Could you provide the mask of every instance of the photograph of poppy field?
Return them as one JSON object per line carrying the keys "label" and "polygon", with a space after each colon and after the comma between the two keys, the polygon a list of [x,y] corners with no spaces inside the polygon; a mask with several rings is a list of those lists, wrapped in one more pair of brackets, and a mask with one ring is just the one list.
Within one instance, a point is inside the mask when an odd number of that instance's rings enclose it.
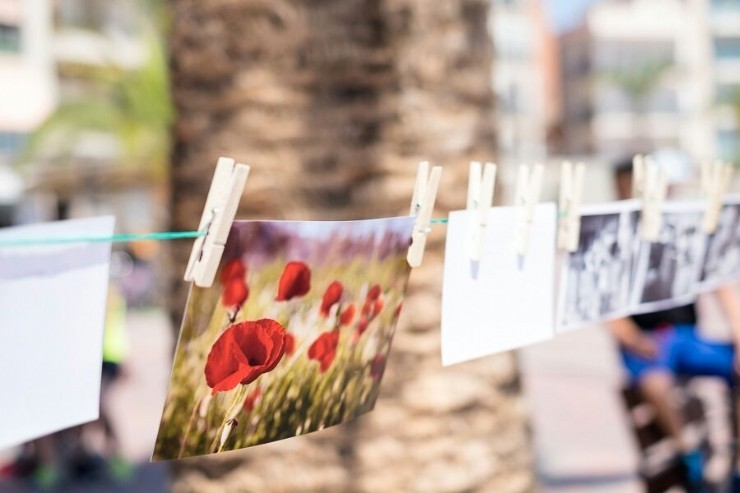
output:
{"label": "photograph of poppy field", "polygon": [[229,451],[313,432],[344,422],[374,409],[410,272],[406,259],[413,225],[411,217],[334,222],[238,221],[233,224],[213,287],[205,288],[192,287],[182,326],[155,448],[152,460],[164,460]]}

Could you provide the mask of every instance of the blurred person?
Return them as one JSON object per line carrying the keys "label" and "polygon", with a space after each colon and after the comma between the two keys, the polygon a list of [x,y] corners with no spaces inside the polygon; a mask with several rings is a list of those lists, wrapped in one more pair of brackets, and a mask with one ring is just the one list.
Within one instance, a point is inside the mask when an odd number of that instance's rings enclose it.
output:
{"label": "blurred person", "polygon": [[0,479],[29,481],[33,486],[42,491],[50,491],[58,487],[63,481],[63,465],[59,452],[58,442],[65,432],[63,431],[33,440],[22,445],[17,455],[12,462],[0,467]]}
{"label": "blurred person", "polygon": [[[109,283],[107,306],[103,344],[103,355],[99,419],[94,422],[82,426],[81,433],[98,428],[102,432],[103,442],[102,452],[108,474],[116,481],[125,481],[131,478],[134,468],[122,457],[120,441],[111,416],[111,391],[120,378],[125,376],[124,364],[129,352],[129,343],[126,331],[126,319],[127,305],[125,297],[115,283]],[[95,457],[87,449],[83,440],[80,444],[77,456],[77,466],[80,472],[84,474],[87,470],[94,471],[97,467]]]}
{"label": "blurred person", "polygon": [[139,308],[151,306],[155,300],[156,295],[156,278],[154,268],[151,261],[151,252],[144,248],[138,248],[139,243],[148,243],[146,242],[138,242],[130,245],[126,245],[121,249],[113,252],[111,258],[111,273],[117,279],[117,283],[129,307]]}
{"label": "blurred person", "polygon": [[[708,376],[721,378],[730,388],[736,386],[740,365],[735,348],[740,342],[740,300],[733,285],[725,285],[712,292],[732,328],[732,342],[717,342],[704,339],[697,331],[698,314],[696,304],[692,303],[674,308],[617,319],[610,323],[610,328],[619,343],[622,360],[632,383],[637,386],[646,401],[654,407],[658,419],[679,450],[691,491],[703,492],[704,472],[704,458],[696,439],[689,436],[686,431],[681,410],[676,407],[672,398],[677,376]],[[632,161],[623,161],[616,168],[615,175],[619,199],[625,199],[631,196]],[[737,464],[733,480],[733,492],[740,492],[740,478]]]}

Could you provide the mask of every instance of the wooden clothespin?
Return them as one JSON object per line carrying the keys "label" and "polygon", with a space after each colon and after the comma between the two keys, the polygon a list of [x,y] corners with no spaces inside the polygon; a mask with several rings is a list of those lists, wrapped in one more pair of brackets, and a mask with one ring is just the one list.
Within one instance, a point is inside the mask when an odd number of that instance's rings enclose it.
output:
{"label": "wooden clothespin", "polygon": [[700,193],[702,198],[706,199],[710,195],[712,182],[712,170],[716,167],[717,161],[713,162],[709,160],[705,160],[701,162],[700,173]]}
{"label": "wooden clothespin", "polygon": [[665,200],[667,193],[667,180],[665,175],[665,171],[661,169],[651,160],[648,157],[645,161],[644,178],[642,189],[641,235],[644,240],[651,242],[655,242],[659,237],[662,224],[662,206]]}
{"label": "wooden clothespin", "polygon": [[516,203],[518,210],[518,223],[514,246],[516,253],[521,257],[525,257],[528,249],[530,235],[534,217],[535,207],[539,203],[543,182],[544,172],[544,168],[542,164],[536,164],[531,171],[529,165],[520,165],[518,175],[516,190]]}
{"label": "wooden clothespin", "polygon": [[562,164],[561,173],[559,205],[558,234],[558,248],[570,252],[578,250],[580,230],[580,209],[582,201],[585,173],[585,165],[579,162],[574,168],[571,163],[566,161]]}
{"label": "wooden clothespin", "polygon": [[200,287],[208,287],[212,286],[230,229],[235,217],[236,213],[250,170],[249,166],[242,164],[236,164],[233,159],[221,157],[218,161],[199,227],[199,231],[207,230],[206,235],[195,240],[184,278],[185,281],[193,282]]}
{"label": "wooden clothespin", "polygon": [[435,166],[429,171],[429,162],[424,161],[419,164],[410,210],[410,215],[415,216],[416,219],[412,235],[412,243],[408,251],[407,258],[409,265],[413,268],[419,267],[422,262],[428,233],[430,232],[430,224],[442,172],[441,166]]}
{"label": "wooden clothespin", "polygon": [[728,189],[735,169],[727,163],[718,160],[713,163],[706,161],[702,163],[701,174],[701,186],[702,194],[707,203],[703,221],[703,228],[706,234],[714,234],[718,225],[724,197]]}
{"label": "wooden clothespin", "polygon": [[641,155],[634,155],[633,162],[632,187],[632,198],[638,198],[642,197],[644,187],[645,175],[645,158]]}
{"label": "wooden clothespin", "polygon": [[469,256],[472,261],[478,262],[482,259],[485,245],[486,231],[488,219],[488,211],[492,207],[497,168],[495,164],[487,162],[483,170],[480,162],[474,161],[470,163],[467,203],[467,209],[473,213],[473,220],[469,240]]}

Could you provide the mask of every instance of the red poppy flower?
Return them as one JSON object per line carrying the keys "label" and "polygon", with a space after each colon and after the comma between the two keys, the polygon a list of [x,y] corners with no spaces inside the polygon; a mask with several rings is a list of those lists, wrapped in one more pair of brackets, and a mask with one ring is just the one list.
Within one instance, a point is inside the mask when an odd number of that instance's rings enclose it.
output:
{"label": "red poppy flower", "polygon": [[308,355],[309,359],[313,359],[320,362],[320,372],[323,373],[330,367],[335,357],[337,347],[339,340],[339,331],[331,331],[323,333],[313,342],[308,351]]}
{"label": "red poppy flower", "polygon": [[377,317],[382,310],[384,306],[384,301],[382,297],[378,297],[375,301],[373,308],[371,319]]}
{"label": "red poppy flower", "polygon": [[257,387],[249,392],[244,402],[243,408],[245,412],[250,412],[253,410],[257,400],[261,397],[262,393],[261,387]]}
{"label": "red poppy flower", "polygon": [[341,313],[339,319],[339,326],[345,326],[350,324],[354,318],[356,310],[355,304],[349,304]]}
{"label": "red poppy flower", "polygon": [[225,285],[231,280],[237,278],[243,279],[246,275],[246,267],[242,261],[242,260],[237,258],[230,261],[222,268],[219,279],[220,279],[221,284]]}
{"label": "red poppy flower", "polygon": [[369,320],[365,318],[362,318],[357,327],[357,332],[358,338],[365,332],[369,324]]}
{"label": "red poppy flower", "polygon": [[376,299],[367,299],[363,306],[361,314],[364,318],[371,320],[375,318],[382,310],[384,306],[384,301],[380,296]]}
{"label": "red poppy flower", "polygon": [[230,326],[221,334],[212,347],[207,359],[205,370],[206,381],[209,387],[213,389],[213,393],[229,391],[239,384],[248,384],[257,379],[261,374],[271,371],[279,362],[285,353],[285,329],[277,322],[268,318],[255,321],[245,321]]}
{"label": "red poppy flower", "polygon": [[327,317],[332,306],[339,302],[342,295],[343,289],[342,284],[338,281],[333,281],[328,287],[323,296],[320,311],[321,316]]}
{"label": "red poppy flower", "polygon": [[221,299],[224,306],[229,307],[241,306],[246,300],[249,294],[249,289],[243,278],[231,278],[224,286]]}
{"label": "red poppy flower", "polygon": [[295,338],[293,334],[289,332],[286,332],[285,337],[285,355],[286,353],[289,357],[290,356],[294,353],[295,349]]}
{"label": "red poppy flower", "polygon": [[372,359],[370,367],[370,373],[371,377],[375,380],[380,380],[384,372],[386,364],[386,359],[382,355],[378,354]]}
{"label": "red poppy flower", "polygon": [[367,294],[366,299],[369,300],[373,300],[377,299],[380,295],[381,293],[381,289],[379,285],[375,283],[370,289]]}
{"label": "red poppy flower", "polygon": [[297,261],[291,261],[286,265],[279,281],[278,292],[276,301],[286,301],[296,297],[305,295],[310,289],[311,272],[309,268],[305,263]]}
{"label": "red poppy flower", "polygon": [[399,301],[399,303],[394,312],[393,317],[394,319],[398,319],[400,316],[402,309],[403,305]]}
{"label": "red poppy flower", "polygon": [[366,318],[371,317],[374,310],[375,304],[375,300],[373,299],[369,299],[368,297],[364,303],[361,311],[361,315]]}

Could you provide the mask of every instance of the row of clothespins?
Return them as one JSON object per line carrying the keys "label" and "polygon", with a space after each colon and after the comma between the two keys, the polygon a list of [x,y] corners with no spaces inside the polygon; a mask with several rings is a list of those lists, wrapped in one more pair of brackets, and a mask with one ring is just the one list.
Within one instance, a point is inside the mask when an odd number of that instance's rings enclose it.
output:
{"label": "row of clothespins", "polygon": [[[654,241],[658,239],[662,222],[662,205],[667,197],[668,185],[665,170],[659,167],[649,156],[645,157],[638,155],[633,159],[633,196],[642,199],[641,228],[641,236],[647,241]],[[701,197],[706,203],[706,209],[703,220],[703,231],[709,235],[716,231],[724,198],[728,191],[735,168],[729,163],[718,160],[714,162],[706,161],[701,164],[700,173],[700,191]]]}
{"label": "row of clothespins", "polygon": [[[212,285],[248,176],[250,168],[229,158],[219,158],[198,231],[207,231],[206,235],[196,239],[186,270],[184,279],[202,287],[208,287]],[[661,207],[667,196],[668,185],[665,170],[659,167],[651,158],[638,155],[633,159],[633,195],[642,200],[641,223],[641,236],[647,241],[656,241],[659,235],[662,221]],[[416,218],[407,259],[412,268],[421,265],[443,168],[423,162],[419,165],[409,214]],[[580,212],[585,182],[586,165],[565,162],[561,165],[558,230],[558,249],[572,252],[578,249],[580,233]],[[488,213],[493,204],[497,167],[492,163],[470,162],[467,208],[475,214],[474,226],[470,233],[469,256],[472,261],[481,261],[484,251]],[[535,207],[539,203],[544,180],[544,165],[519,165],[514,202],[519,210],[519,220],[514,248],[518,255],[526,256]],[[707,205],[703,225],[704,231],[710,235],[716,230],[724,197],[727,192],[734,170],[727,162],[704,162],[701,167],[701,194]]]}
{"label": "row of clothespins", "polygon": [[[250,169],[248,165],[237,163],[233,159],[222,157],[218,161],[198,230],[207,231],[205,235],[196,239],[189,260],[184,277],[185,281],[192,282],[201,287],[210,287],[213,283],[238,206],[246,184]],[[429,162],[422,162],[419,166],[411,203],[410,214],[416,218],[407,259],[412,268],[421,265],[426,243],[426,239],[430,229],[433,210],[441,178],[442,169],[439,165],[431,168]]]}

